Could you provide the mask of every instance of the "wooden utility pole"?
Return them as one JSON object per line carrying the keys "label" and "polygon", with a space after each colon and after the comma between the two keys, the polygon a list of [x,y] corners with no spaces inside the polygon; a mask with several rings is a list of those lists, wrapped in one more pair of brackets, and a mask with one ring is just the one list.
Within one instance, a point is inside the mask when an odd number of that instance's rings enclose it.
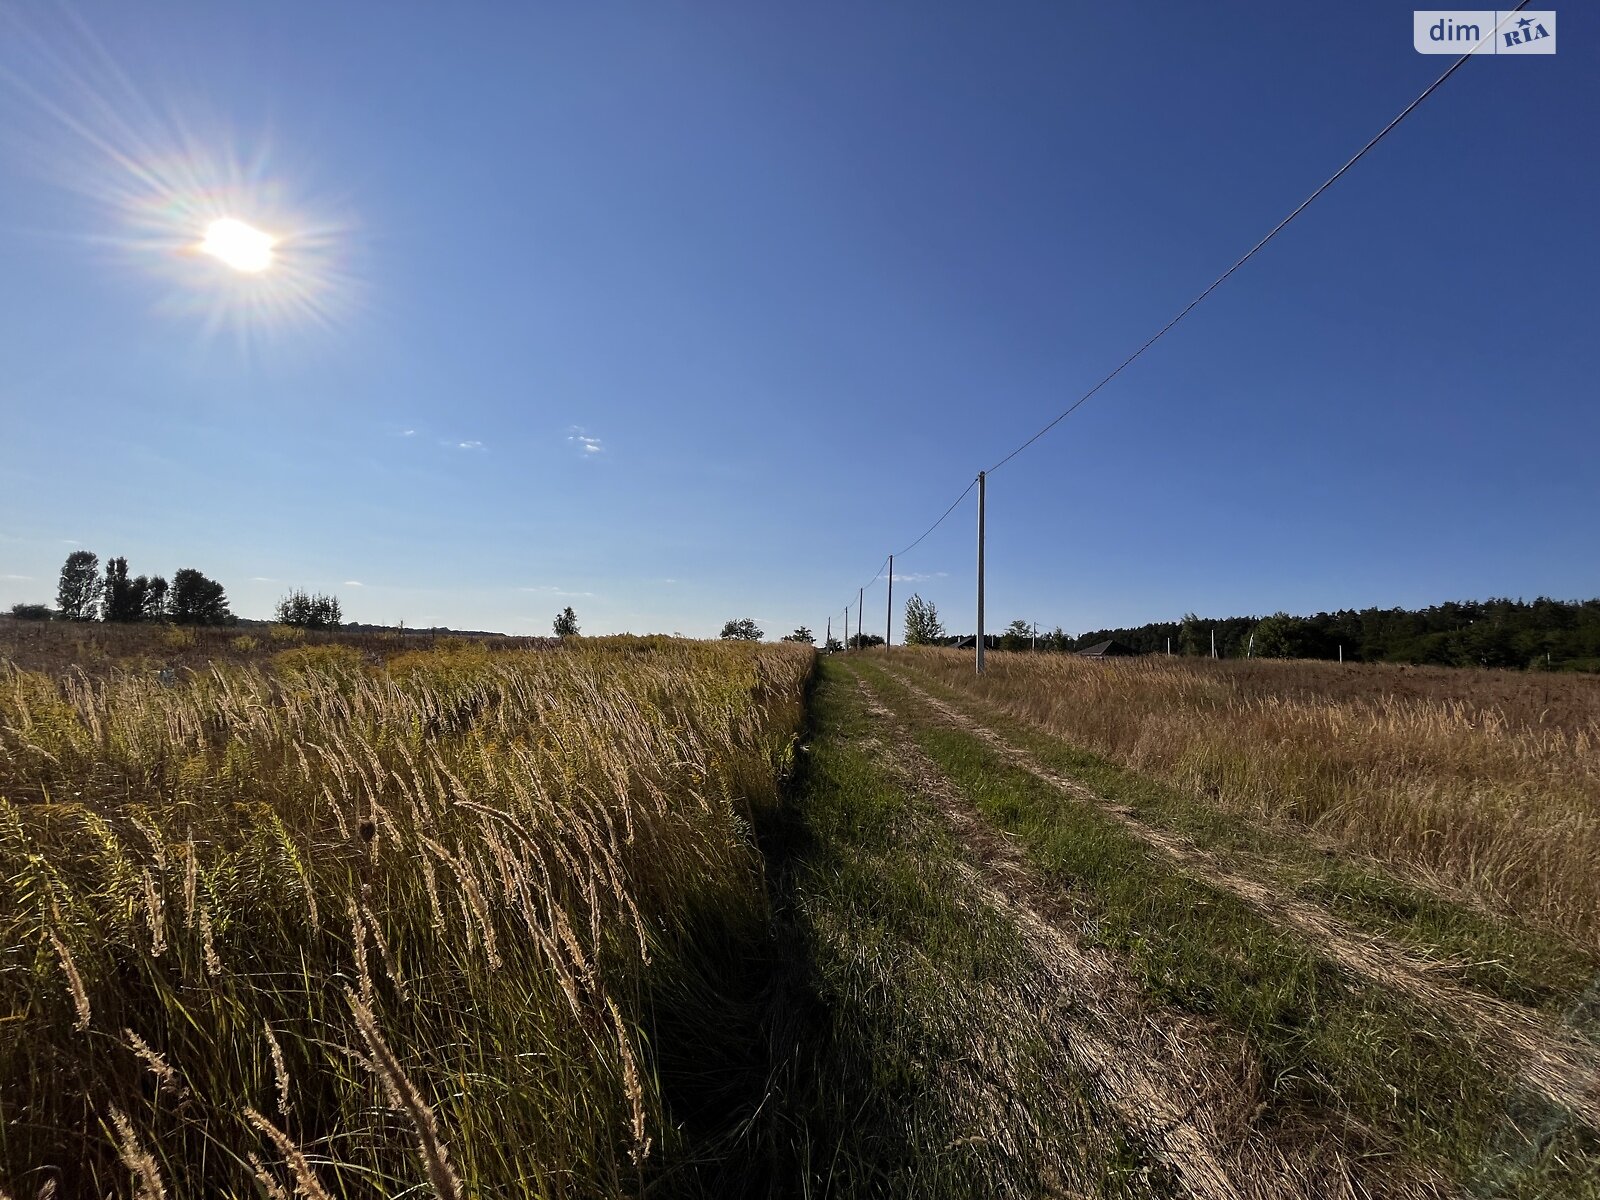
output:
{"label": "wooden utility pole", "polygon": [[844,612],[844,648],[847,653],[850,649],[849,616],[850,612],[848,604]]}
{"label": "wooden utility pole", "polygon": [[825,637],[824,649],[826,651],[828,644],[832,642],[831,635],[831,614],[827,619],[827,625]]}
{"label": "wooden utility pole", "polygon": [[984,630],[985,578],[984,574],[985,558],[985,525],[986,473],[980,471],[977,477],[978,489],[977,583],[977,625],[976,648],[976,673],[983,674],[985,667],[985,634]]}
{"label": "wooden utility pole", "polygon": [[857,623],[857,639],[861,644],[859,648],[865,649],[863,630],[864,607],[863,603],[864,597],[864,587],[858,590]]}
{"label": "wooden utility pole", "polygon": [[892,623],[893,555],[891,554],[888,561],[886,617],[885,649],[887,654],[892,643]]}

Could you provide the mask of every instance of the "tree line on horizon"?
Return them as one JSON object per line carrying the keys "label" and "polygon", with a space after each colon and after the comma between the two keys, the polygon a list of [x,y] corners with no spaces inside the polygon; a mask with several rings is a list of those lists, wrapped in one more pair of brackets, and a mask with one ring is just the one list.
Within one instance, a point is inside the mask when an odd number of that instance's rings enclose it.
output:
{"label": "tree line on horizon", "polygon": [[[987,644],[994,649],[1073,653],[1112,639],[1139,653],[1210,657],[1214,633],[1216,656],[1315,659],[1517,669],[1600,671],[1600,600],[1561,601],[1542,596],[1532,602],[1494,597],[1484,601],[1449,602],[1420,609],[1350,609],[1299,617],[1282,611],[1268,616],[1201,617],[1191,612],[1178,621],[1093,630],[1073,637],[1061,629],[1037,630],[1024,620],[1013,620],[1003,631],[987,635]],[[907,645],[952,645],[966,639],[947,633],[934,605],[913,594],[904,607],[903,639]]]}
{"label": "tree line on horizon", "polygon": [[201,625],[222,625],[234,621],[223,586],[192,567],[176,570],[170,582],[163,576],[130,575],[127,559],[121,555],[108,559],[102,574],[98,555],[85,549],[69,553],[61,569],[55,610],[43,604],[20,604],[12,606],[11,615],[20,619],[123,623],[152,622]]}
{"label": "tree line on horizon", "polygon": [[1266,617],[1248,616],[1208,618],[1189,613],[1179,621],[1091,631],[1071,639],[1067,649],[1078,650],[1112,638],[1141,653],[1166,653],[1169,645],[1173,654],[1208,657],[1214,630],[1217,656],[1318,659],[1470,667],[1600,671],[1600,599],[1566,602],[1542,596],[1530,602],[1505,598],[1445,603],[1417,609],[1385,608],[1348,609],[1297,617],[1282,611]]}
{"label": "tree line on horizon", "polygon": [[[231,610],[223,585],[191,567],[176,570],[170,583],[164,576],[131,575],[125,556],[110,557],[102,574],[97,553],[78,549],[68,554],[60,573],[55,609],[43,604],[16,604],[9,615],[22,620],[58,620],[74,622],[147,623],[211,626],[234,625],[238,619]],[[277,602],[274,617],[280,623],[312,630],[339,629],[343,615],[338,597],[294,589]]]}

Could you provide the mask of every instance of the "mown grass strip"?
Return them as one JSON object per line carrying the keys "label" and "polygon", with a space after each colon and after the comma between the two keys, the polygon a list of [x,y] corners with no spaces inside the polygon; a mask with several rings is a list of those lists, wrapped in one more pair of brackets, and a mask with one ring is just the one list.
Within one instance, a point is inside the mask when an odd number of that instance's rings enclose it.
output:
{"label": "mown grass strip", "polygon": [[961,851],[931,805],[911,795],[893,778],[851,675],[836,663],[823,663],[814,695],[813,740],[802,755],[785,827],[765,838],[774,861],[783,865],[778,916],[807,971],[808,1009],[773,1037],[796,1048],[784,1119],[792,1124],[799,1172],[811,1194],[940,1197],[1075,1193],[1108,1196],[1167,1195],[1165,1179],[1092,1102],[1087,1081],[1077,1079],[1048,1023],[1043,971],[1009,919],[987,903],[960,865]]}
{"label": "mown grass strip", "polygon": [[1294,936],[1277,928],[1236,898],[1176,869],[1107,813],[1069,797],[1008,761],[976,736],[938,722],[923,701],[875,664],[858,661],[850,664],[870,680],[882,700],[908,723],[918,744],[994,826],[1017,838],[1037,870],[1094,914],[1087,932],[1125,962],[1152,999],[1212,1019],[1243,1035],[1262,1068],[1261,1121],[1281,1137],[1303,1128],[1307,1137],[1337,1139],[1353,1154],[1365,1154],[1379,1177],[1415,1168],[1442,1171],[1462,1184],[1507,1197],[1591,1196],[1600,1188],[1600,1142],[1557,1110],[1522,1091],[1509,1075],[1483,1063],[1482,1048],[1469,1044],[1403,998],[1351,980]]}
{"label": "mown grass strip", "polygon": [[979,720],[1006,741],[1054,771],[1074,779],[1105,798],[1132,809],[1141,821],[1187,838],[1231,868],[1271,880],[1291,894],[1318,904],[1352,925],[1387,937],[1435,958],[1456,982],[1502,999],[1582,1021],[1574,1011],[1600,971],[1600,958],[1542,929],[1475,909],[1387,872],[1377,864],[1324,853],[1305,839],[1207,806],[1202,801],[1098,755],[1067,744],[896,662],[890,672],[905,670],[921,688]]}

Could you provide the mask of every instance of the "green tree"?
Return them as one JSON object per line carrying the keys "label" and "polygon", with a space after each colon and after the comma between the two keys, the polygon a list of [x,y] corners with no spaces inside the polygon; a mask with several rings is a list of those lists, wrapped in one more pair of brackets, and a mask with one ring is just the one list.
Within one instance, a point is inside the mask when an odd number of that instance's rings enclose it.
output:
{"label": "green tree", "polygon": [[144,594],[143,612],[142,616],[145,621],[158,622],[166,619],[167,613],[168,581],[163,577],[158,575],[150,578],[147,583]]}
{"label": "green tree", "polygon": [[171,618],[176,624],[203,625],[223,625],[233,621],[223,586],[195,569],[186,568],[176,571],[169,594],[169,610]]}
{"label": "green tree", "polygon": [[808,627],[800,626],[791,633],[782,637],[781,641],[788,642],[810,644],[815,644],[816,639]]}
{"label": "green tree", "polygon": [[12,606],[9,613],[14,619],[36,621],[50,620],[52,613],[48,606],[41,604],[18,603]]}
{"label": "green tree", "polygon": [[580,631],[578,621],[574,610],[570,605],[556,616],[553,625],[555,637],[562,638],[578,635]]}
{"label": "green tree", "polygon": [[336,596],[320,594],[313,595],[297,588],[279,600],[275,610],[275,619],[283,624],[311,630],[326,630],[337,629],[342,622],[342,607]]}
{"label": "green tree", "polygon": [[74,621],[95,620],[101,588],[98,555],[86,550],[77,550],[68,555],[61,571],[58,593],[57,609],[62,619]]}
{"label": "green tree", "polygon": [[764,636],[763,632],[751,618],[743,618],[726,622],[719,636],[725,640],[759,640]]}
{"label": "green tree", "polygon": [[1195,614],[1189,613],[1183,617],[1178,638],[1178,647],[1181,655],[1202,656],[1210,654],[1209,630]]}
{"label": "green tree", "polygon": [[913,594],[906,603],[904,619],[904,641],[906,645],[928,645],[939,644],[946,634],[935,605],[922,599],[919,594]]}
{"label": "green tree", "polygon": [[1253,654],[1258,657],[1273,658],[1285,658],[1298,657],[1296,643],[1295,619],[1285,612],[1280,611],[1264,619],[1255,627]]}
{"label": "green tree", "polygon": [[129,578],[126,557],[118,556],[107,561],[102,592],[102,611],[105,622],[132,623],[142,619],[150,581],[144,576]]}
{"label": "green tree", "polygon": [[1013,651],[1030,649],[1033,638],[1031,623],[1021,619],[1012,621],[1001,636],[999,649]]}

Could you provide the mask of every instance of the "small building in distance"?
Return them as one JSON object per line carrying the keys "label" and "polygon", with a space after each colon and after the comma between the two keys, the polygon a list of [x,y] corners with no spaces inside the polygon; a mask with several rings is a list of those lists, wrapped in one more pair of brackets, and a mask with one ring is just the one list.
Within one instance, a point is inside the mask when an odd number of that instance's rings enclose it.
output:
{"label": "small building in distance", "polygon": [[1076,652],[1081,657],[1102,658],[1138,656],[1139,652],[1113,638],[1090,646]]}

